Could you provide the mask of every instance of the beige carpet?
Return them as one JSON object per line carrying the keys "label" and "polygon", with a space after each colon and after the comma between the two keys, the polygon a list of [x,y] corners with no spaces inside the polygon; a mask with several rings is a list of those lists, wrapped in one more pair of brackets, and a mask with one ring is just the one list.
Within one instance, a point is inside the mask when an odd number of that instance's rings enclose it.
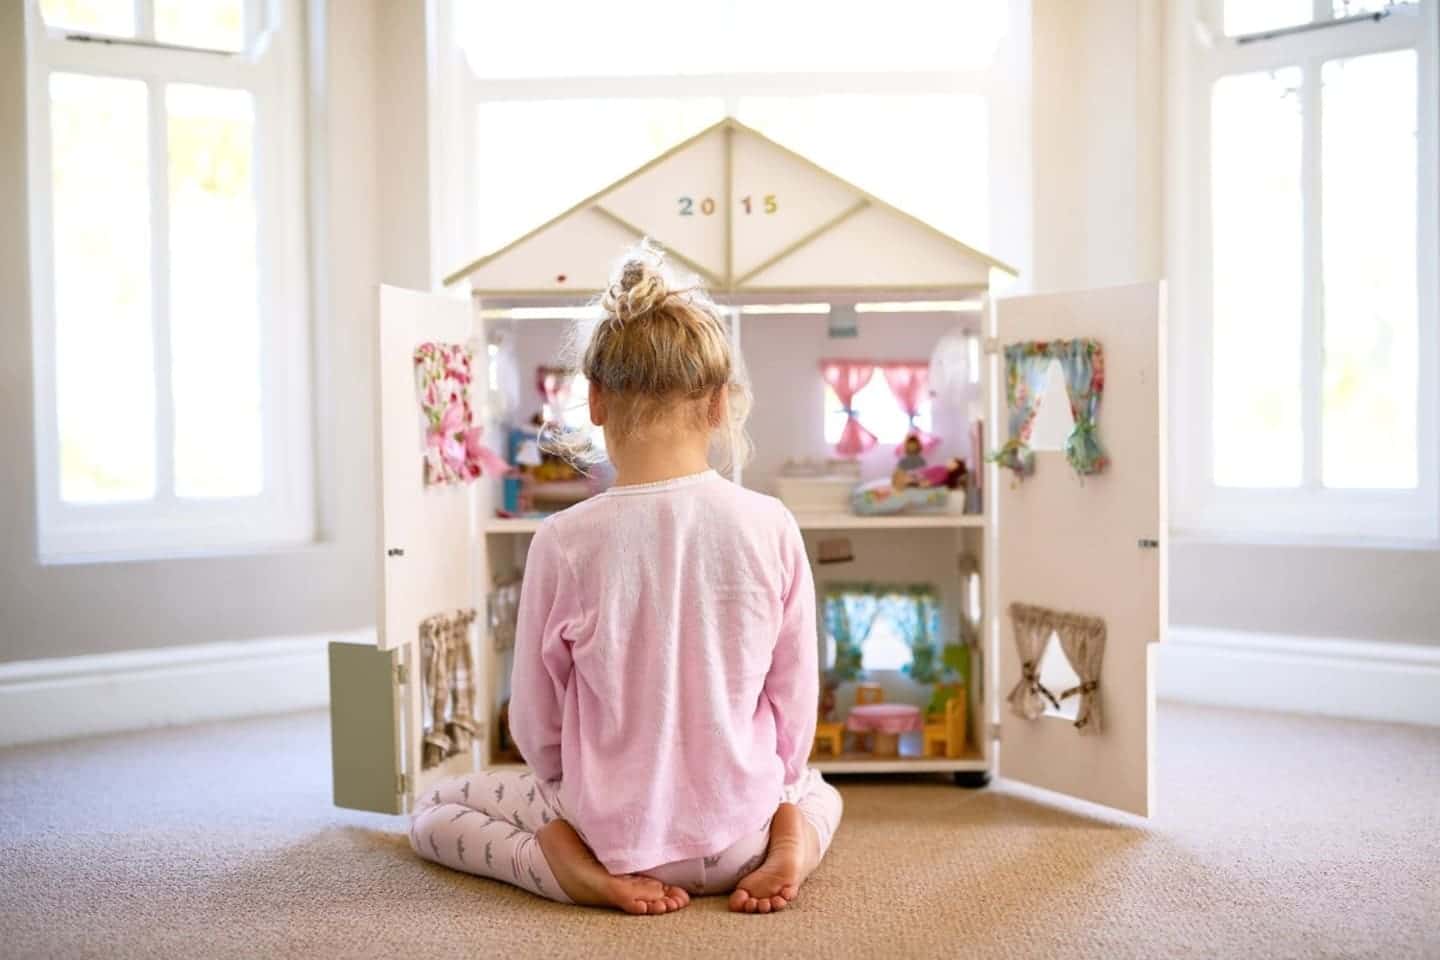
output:
{"label": "beige carpet", "polygon": [[672,917],[634,918],[546,903],[504,886],[431,867],[409,854],[398,819],[355,814],[330,807],[326,720],[311,714],[0,753],[0,957],[544,957],[908,958],[957,957],[1440,957],[1440,731],[1164,706],[1160,715],[1161,816],[1148,823],[1068,807],[1011,784],[970,792],[942,783],[841,782],[848,812],[830,854],[792,911],[772,917],[737,917],[724,912],[722,900],[704,900]]}

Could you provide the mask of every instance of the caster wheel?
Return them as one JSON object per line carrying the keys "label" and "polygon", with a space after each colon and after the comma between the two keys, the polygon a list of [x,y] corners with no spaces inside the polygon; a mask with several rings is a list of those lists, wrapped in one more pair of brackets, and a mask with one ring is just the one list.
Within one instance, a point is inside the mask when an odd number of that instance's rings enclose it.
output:
{"label": "caster wheel", "polygon": [[986,771],[955,771],[953,776],[956,786],[968,789],[979,789],[987,787],[990,781],[990,774]]}

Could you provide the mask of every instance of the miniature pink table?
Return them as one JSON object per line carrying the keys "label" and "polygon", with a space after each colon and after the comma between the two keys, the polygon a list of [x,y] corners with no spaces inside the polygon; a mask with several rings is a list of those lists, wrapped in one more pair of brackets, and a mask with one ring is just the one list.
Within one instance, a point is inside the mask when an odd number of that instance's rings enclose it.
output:
{"label": "miniature pink table", "polygon": [[846,720],[846,730],[857,733],[870,733],[874,735],[872,753],[878,756],[897,756],[899,734],[921,730],[923,725],[920,707],[908,704],[880,703],[859,705],[851,709]]}

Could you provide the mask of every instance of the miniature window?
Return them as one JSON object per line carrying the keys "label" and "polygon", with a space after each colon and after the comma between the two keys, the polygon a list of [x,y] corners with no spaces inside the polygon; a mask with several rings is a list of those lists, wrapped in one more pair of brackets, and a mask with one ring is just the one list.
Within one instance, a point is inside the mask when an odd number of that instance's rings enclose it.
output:
{"label": "miniature window", "polygon": [[871,671],[902,671],[921,684],[935,681],[941,668],[938,643],[942,635],[939,594],[930,584],[851,583],[826,585],[824,592],[825,627],[829,670],[840,681],[854,680]]}
{"label": "miniature window", "polygon": [[[1080,687],[1083,683],[1061,647],[1058,635],[1052,631],[1040,660],[1038,673],[1040,684],[1055,697],[1061,692]],[[1076,696],[1050,702],[1047,698],[1043,715],[1067,719],[1072,722],[1077,718],[1080,701]]]}
{"label": "miniature window", "polygon": [[1038,401],[1038,408],[1032,428],[1031,450],[1064,452],[1066,440],[1074,430],[1074,421],[1066,395],[1065,377],[1059,361],[1052,359],[1046,373],[1045,385]]}
{"label": "miniature window", "polygon": [[603,454],[605,451],[604,431],[591,423],[588,401],[589,384],[584,374],[576,374],[568,387],[568,401],[561,412],[560,421],[568,429],[582,432],[588,434],[595,448]]}
{"label": "miniature window", "polygon": [[[913,422],[888,386],[883,376],[875,375],[852,397],[851,406],[858,420],[882,443],[898,443],[903,441]],[[847,409],[831,386],[826,383],[824,398],[824,439],[827,444],[834,445],[839,441],[847,418]],[[932,427],[932,402],[928,392],[919,402],[913,425],[928,434]]]}

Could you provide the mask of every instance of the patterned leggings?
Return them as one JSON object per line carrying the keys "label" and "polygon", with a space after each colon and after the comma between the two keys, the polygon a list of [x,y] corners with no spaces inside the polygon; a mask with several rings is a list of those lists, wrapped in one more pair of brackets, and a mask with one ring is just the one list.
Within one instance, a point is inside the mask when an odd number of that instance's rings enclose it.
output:
{"label": "patterned leggings", "polygon": [[[537,780],[529,771],[487,771],[445,780],[418,801],[409,833],[412,848],[422,857],[457,870],[513,884],[538,895],[563,903],[569,902],[549,866],[534,833],[554,819],[564,819],[553,784]],[[681,886],[694,895],[729,893],[738,881],[763,861],[769,842],[769,822],[763,828],[716,855],[661,865],[643,873],[667,884]],[[843,811],[839,793],[812,770],[784,791],[781,801],[795,803],[817,832],[823,858]]]}

